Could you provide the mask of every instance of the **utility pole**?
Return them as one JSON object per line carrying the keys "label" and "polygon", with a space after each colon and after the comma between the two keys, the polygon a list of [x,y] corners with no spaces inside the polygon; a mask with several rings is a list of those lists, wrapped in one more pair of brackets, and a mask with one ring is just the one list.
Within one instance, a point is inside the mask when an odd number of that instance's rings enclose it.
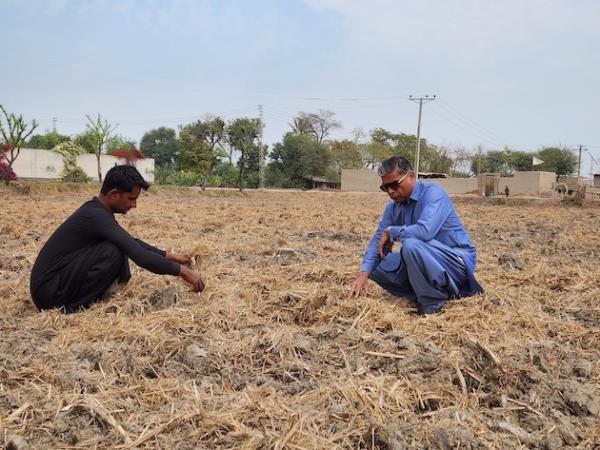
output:
{"label": "utility pole", "polygon": [[424,97],[415,97],[410,94],[409,100],[419,104],[418,123],[417,131],[415,157],[414,168],[415,176],[418,180],[419,174],[419,169],[420,147],[420,136],[421,122],[423,102],[427,102],[432,101],[436,99],[436,94],[431,97],[428,94]]}
{"label": "utility pole", "polygon": [[259,130],[259,189],[264,191],[265,164],[265,158],[263,144],[263,105],[258,105],[260,125]]}
{"label": "utility pole", "polygon": [[580,178],[581,160],[582,148],[584,147],[581,145],[579,145],[579,149],[578,164],[578,178]]}
{"label": "utility pole", "polygon": [[53,131],[53,133],[56,133],[57,131],[56,125],[57,119],[56,117],[52,117]]}

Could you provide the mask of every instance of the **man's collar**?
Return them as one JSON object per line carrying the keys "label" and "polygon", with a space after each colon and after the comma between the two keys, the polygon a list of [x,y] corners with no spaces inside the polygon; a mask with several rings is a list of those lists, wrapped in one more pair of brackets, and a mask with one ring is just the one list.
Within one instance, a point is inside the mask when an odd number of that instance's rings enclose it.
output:
{"label": "man's collar", "polygon": [[420,197],[422,188],[422,181],[418,179],[417,179],[414,186],[409,198],[414,201],[418,201]]}

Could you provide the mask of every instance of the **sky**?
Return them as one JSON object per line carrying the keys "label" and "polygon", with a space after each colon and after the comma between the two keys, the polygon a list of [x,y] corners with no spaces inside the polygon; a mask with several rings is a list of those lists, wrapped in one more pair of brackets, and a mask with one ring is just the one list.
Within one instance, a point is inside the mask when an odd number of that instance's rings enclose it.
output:
{"label": "sky", "polygon": [[582,176],[590,174],[590,155],[598,161],[594,171],[600,171],[600,1],[594,0],[213,0],[0,0],[0,47],[3,61],[0,73],[0,103],[10,111],[40,122],[39,131],[51,130],[54,122],[59,133],[72,135],[85,131],[86,115],[100,115],[118,126],[117,133],[138,142],[146,131],[162,126],[176,127],[212,114],[228,119],[258,116],[258,105],[264,105],[264,142],[271,145],[280,140],[298,111],[315,112],[321,109],[333,111],[344,127],[332,133],[332,139],[352,138],[354,130],[382,127],[394,132],[416,134],[418,107],[408,96],[437,96],[423,107],[421,136],[437,145],[535,151],[544,146],[585,147],[582,159]]}

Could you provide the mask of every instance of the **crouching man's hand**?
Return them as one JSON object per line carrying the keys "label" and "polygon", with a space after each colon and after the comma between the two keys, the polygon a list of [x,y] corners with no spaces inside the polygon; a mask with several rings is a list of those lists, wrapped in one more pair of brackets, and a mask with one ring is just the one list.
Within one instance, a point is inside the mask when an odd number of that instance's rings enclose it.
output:
{"label": "crouching man's hand", "polygon": [[202,292],[205,287],[204,283],[199,274],[191,269],[184,265],[180,265],[180,271],[179,275],[188,283],[191,285],[194,292]]}
{"label": "crouching man's hand", "polygon": [[362,293],[366,291],[368,282],[368,278],[369,276],[368,272],[359,272],[355,280],[351,286],[349,294],[349,298],[355,297],[359,297]]}
{"label": "crouching man's hand", "polygon": [[175,262],[179,264],[189,266],[191,263],[191,258],[188,254],[184,254],[166,253],[166,258],[171,261]]}

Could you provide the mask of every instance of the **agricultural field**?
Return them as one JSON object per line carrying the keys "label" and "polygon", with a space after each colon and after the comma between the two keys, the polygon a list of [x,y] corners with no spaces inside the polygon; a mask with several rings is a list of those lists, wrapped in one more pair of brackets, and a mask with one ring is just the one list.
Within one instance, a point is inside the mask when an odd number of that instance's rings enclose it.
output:
{"label": "agricultural field", "polygon": [[324,192],[235,192],[153,189],[140,197],[137,208],[118,220],[135,236],[160,247],[191,252],[208,288],[198,296],[179,278],[151,274],[132,265],[133,277],[129,284],[83,313],[36,312],[28,294],[29,273],[38,251],[56,227],[96,191],[39,185],[24,193],[2,187],[0,217],[0,442],[14,449],[413,449],[591,449],[600,447],[600,209],[596,203],[574,208],[554,200],[456,198],[455,204],[479,252],[478,278],[487,294],[450,302],[441,314],[421,318],[408,301],[394,298],[373,285],[368,296],[348,300],[348,289],[386,200],[383,194]]}

